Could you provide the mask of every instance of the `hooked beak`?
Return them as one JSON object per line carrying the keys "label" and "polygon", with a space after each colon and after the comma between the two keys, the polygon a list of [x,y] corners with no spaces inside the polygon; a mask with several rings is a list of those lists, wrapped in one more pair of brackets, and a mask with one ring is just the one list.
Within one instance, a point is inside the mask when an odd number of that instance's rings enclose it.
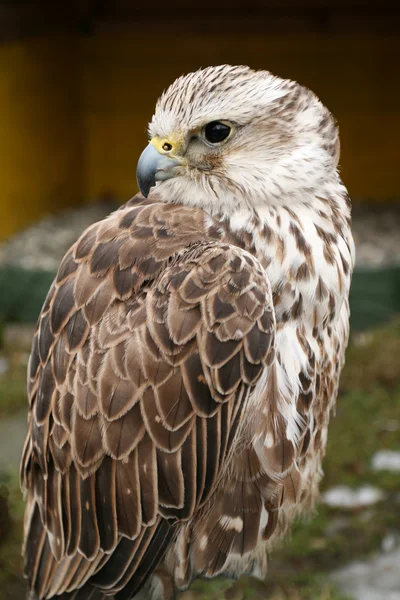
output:
{"label": "hooked beak", "polygon": [[140,190],[143,196],[147,197],[151,188],[159,181],[164,181],[173,177],[176,175],[176,170],[182,163],[177,159],[159,152],[151,142],[142,153],[139,159],[137,167],[137,182]]}

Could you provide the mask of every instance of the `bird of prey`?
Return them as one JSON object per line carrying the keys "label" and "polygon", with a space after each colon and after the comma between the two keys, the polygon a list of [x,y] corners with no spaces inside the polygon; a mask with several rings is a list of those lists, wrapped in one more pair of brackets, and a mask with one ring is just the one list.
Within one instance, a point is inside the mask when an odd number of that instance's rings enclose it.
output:
{"label": "bird of prey", "polygon": [[24,552],[30,599],[170,599],[197,577],[266,575],[266,550],[283,535],[294,518],[312,507],[317,497],[330,414],[334,406],[349,333],[349,291],[354,259],[349,196],[338,174],[339,140],[334,117],[312,92],[295,82],[242,66],[207,67],[177,79],[159,98],[149,129],[149,144],[138,161],[137,178],[141,193],[106,218],[88,228],[65,255],[41,311],[29,361],[29,421],[20,474],[27,499]]}

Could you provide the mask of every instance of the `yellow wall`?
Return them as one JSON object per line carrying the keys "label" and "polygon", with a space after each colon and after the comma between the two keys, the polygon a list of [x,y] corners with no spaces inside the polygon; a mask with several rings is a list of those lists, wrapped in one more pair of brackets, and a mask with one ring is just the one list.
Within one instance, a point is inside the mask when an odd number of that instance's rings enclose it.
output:
{"label": "yellow wall", "polygon": [[40,214],[72,204],[82,198],[82,154],[78,78],[76,67],[76,49],[70,38],[45,39],[0,46],[0,239],[32,222]]}
{"label": "yellow wall", "polygon": [[352,195],[373,198],[399,197],[400,82],[395,73],[400,63],[399,45],[395,37],[364,36],[289,35],[256,34],[238,39],[237,35],[179,35],[167,30],[165,34],[129,33],[118,34],[104,33],[79,40],[72,37],[23,42],[0,47],[0,239],[24,226],[43,212],[78,202],[90,201],[110,192],[124,201],[136,191],[135,171],[137,159],[146,142],[146,127],[158,95],[179,74],[203,66],[225,62],[245,63],[257,68],[266,68],[282,76],[293,78],[312,88],[329,107],[339,122],[342,144],[342,175]]}

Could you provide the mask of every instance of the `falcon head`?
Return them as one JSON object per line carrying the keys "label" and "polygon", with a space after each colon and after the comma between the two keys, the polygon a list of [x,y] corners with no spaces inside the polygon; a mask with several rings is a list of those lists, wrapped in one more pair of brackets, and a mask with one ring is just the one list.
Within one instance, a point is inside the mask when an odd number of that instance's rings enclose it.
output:
{"label": "falcon head", "polygon": [[266,205],[292,205],[297,202],[310,202],[316,194],[322,194],[337,178],[337,166],[339,155],[338,131],[332,115],[312,92],[293,81],[281,79],[266,71],[255,71],[245,66],[222,65],[199,70],[177,79],[162,95],[157,103],[155,113],[149,126],[150,143],[139,158],[137,177],[140,190],[146,197],[154,185],[161,200],[201,207],[211,214],[225,213],[245,209],[256,209]]}

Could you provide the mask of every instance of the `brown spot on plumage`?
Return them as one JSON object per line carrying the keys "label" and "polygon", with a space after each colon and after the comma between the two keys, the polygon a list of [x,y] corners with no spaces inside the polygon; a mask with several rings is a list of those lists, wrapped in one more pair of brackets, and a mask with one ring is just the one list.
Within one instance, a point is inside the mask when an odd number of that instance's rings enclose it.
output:
{"label": "brown spot on plumage", "polygon": [[307,262],[303,262],[298,268],[295,277],[297,281],[306,281],[310,279],[312,274],[311,268],[309,264]]}

